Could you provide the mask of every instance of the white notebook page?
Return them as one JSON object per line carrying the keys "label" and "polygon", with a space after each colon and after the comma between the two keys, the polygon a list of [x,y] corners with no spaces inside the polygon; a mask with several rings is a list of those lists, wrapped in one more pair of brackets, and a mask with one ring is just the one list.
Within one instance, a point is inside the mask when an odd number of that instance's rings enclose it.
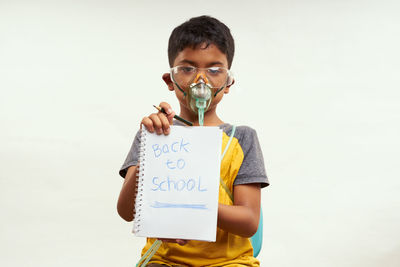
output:
{"label": "white notebook page", "polygon": [[139,191],[136,203],[137,212],[134,223],[134,232],[137,236],[163,238],[174,238],[194,240],[215,241],[216,237],[220,168],[220,158],[222,142],[222,130],[217,127],[194,127],[172,126],[169,136],[153,134],[144,129],[144,133],[142,137],[142,143],[144,150],[141,160],[142,177],[139,177]]}

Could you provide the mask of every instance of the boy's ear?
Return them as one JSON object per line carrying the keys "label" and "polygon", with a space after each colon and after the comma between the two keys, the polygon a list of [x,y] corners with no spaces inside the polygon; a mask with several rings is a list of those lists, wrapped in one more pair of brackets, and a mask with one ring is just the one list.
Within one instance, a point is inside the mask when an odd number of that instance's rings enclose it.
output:
{"label": "boy's ear", "polygon": [[227,83],[230,84],[226,86],[224,90],[224,94],[228,94],[230,89],[230,85],[231,87],[235,82],[235,81],[232,77],[232,80]]}
{"label": "boy's ear", "polygon": [[162,78],[167,85],[169,90],[172,91],[174,91],[173,81],[172,80],[169,73],[164,73],[162,76]]}

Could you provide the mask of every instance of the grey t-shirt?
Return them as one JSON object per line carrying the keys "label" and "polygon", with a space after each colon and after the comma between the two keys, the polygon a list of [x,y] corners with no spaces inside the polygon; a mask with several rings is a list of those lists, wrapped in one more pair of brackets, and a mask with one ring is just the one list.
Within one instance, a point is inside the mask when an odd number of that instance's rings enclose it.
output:
{"label": "grey t-shirt", "polygon": [[[254,183],[260,183],[261,187],[265,187],[269,185],[269,182],[266,174],[263,157],[261,149],[256,132],[255,130],[247,126],[237,126],[234,135],[237,139],[243,152],[244,158],[234,182],[234,185]],[[122,177],[126,177],[127,170],[130,166],[134,166],[138,164],[140,140],[138,131],[135,137],[132,145],[124,163],[123,164],[119,172]],[[226,123],[219,126],[229,137],[232,131],[232,125]],[[174,125],[184,126],[180,121],[174,121]]]}

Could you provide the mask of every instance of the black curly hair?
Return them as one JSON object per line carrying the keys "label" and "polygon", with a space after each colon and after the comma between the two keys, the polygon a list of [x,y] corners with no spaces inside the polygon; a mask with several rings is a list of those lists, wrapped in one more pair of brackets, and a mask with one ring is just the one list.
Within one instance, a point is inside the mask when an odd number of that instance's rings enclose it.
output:
{"label": "black curly hair", "polygon": [[169,63],[171,67],[178,54],[187,47],[197,48],[199,45],[206,44],[206,48],[211,44],[217,46],[220,51],[226,55],[229,69],[231,66],[234,54],[234,40],[229,29],[225,24],[214,18],[209,16],[201,16],[197,17],[194,17],[175,28],[170,35],[168,46],[168,53]]}

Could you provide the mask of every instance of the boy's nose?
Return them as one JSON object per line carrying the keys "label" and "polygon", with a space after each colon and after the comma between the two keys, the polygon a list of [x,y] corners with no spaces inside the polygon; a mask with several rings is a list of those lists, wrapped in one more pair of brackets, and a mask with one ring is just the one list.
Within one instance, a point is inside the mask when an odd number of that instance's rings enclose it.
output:
{"label": "boy's nose", "polygon": [[194,83],[198,83],[202,81],[202,82],[207,84],[209,83],[206,75],[201,72],[199,72],[196,76],[195,81],[194,79]]}

